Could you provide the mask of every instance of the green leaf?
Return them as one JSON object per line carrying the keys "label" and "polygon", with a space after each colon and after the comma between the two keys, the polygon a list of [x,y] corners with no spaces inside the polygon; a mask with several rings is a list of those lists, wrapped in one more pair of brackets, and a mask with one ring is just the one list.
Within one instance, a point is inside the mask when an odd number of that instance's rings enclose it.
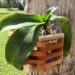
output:
{"label": "green leaf", "polygon": [[61,29],[64,34],[65,38],[64,36],[64,42],[63,55],[66,56],[67,56],[71,47],[72,38],[72,34],[71,25],[69,21],[66,17],[58,16],[58,21],[59,19],[61,26],[60,24]]}
{"label": "green leaf", "polygon": [[57,7],[52,7],[48,9],[47,10],[43,15],[44,19],[44,21],[50,20],[49,19],[50,17],[52,13],[53,13],[59,8]]}
{"label": "green leaf", "polygon": [[40,23],[36,22],[24,22],[26,23],[22,23],[15,25],[11,25],[3,28],[1,31],[9,30],[14,29],[19,29],[25,27],[25,28],[28,27],[40,25],[46,24],[44,22]]}
{"label": "green leaf", "polygon": [[9,63],[13,65],[18,69],[22,69],[21,68],[23,65],[24,61],[28,58],[31,53],[33,49],[36,44],[39,34],[39,29],[40,31],[41,26],[32,26],[34,27],[30,27],[27,32],[26,30],[17,31],[14,33],[13,34],[9,40],[8,41],[6,48],[6,58]]}
{"label": "green leaf", "polygon": [[28,28],[30,27],[26,28],[23,28],[16,30],[8,40],[5,48],[6,52],[5,50],[6,59],[8,63],[12,64],[13,62],[14,57],[16,54],[20,49],[20,47],[22,43],[24,38],[27,34],[31,28],[32,27]]}
{"label": "green leaf", "polygon": [[43,22],[43,20],[42,16],[33,14],[29,14],[17,13],[12,13],[14,14],[9,14],[4,16],[4,17],[0,19],[0,30],[5,27],[6,27],[10,25],[16,25],[21,23],[30,22],[34,22],[39,23]]}
{"label": "green leaf", "polygon": [[50,18],[50,20],[57,20],[60,24],[61,29],[64,34],[65,38],[64,36],[64,45],[63,52],[63,56],[67,56],[71,47],[72,35],[72,34],[71,30],[72,32],[71,27],[69,20],[65,17],[63,16],[59,16],[52,14]]}
{"label": "green leaf", "polygon": [[48,19],[51,21],[58,19],[58,16],[54,14],[51,14],[50,18]]}

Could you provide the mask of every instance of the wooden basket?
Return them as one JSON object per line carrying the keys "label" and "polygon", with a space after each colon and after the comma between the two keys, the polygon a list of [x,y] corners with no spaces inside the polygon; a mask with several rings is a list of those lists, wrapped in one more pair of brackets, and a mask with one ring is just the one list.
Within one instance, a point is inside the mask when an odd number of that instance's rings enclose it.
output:
{"label": "wooden basket", "polygon": [[36,46],[33,51],[29,58],[28,58],[26,62],[25,60],[25,64],[36,65],[40,71],[45,71],[48,69],[46,68],[51,66],[52,67],[58,65],[60,65],[62,62],[63,46],[63,44],[64,34],[62,33],[58,34],[56,34],[44,36],[39,37],[39,41],[37,42]]}

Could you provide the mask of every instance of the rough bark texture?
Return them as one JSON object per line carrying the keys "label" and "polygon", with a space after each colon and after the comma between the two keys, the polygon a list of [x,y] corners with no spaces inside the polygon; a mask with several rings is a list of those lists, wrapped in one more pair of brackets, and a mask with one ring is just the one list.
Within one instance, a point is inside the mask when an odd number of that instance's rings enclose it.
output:
{"label": "rough bark texture", "polygon": [[25,12],[26,11],[30,13],[37,13],[41,14],[48,8],[52,6],[58,6],[59,8],[59,9],[56,13],[58,14],[67,16],[70,20],[72,27],[71,25],[72,29],[72,35],[73,33],[72,42],[72,46],[70,52],[66,58],[64,58],[63,63],[63,65],[58,67],[58,66],[51,68],[48,69],[50,70],[42,74],[41,73],[39,74],[37,73],[35,74],[35,70],[33,73],[34,74],[29,74],[29,75],[75,75],[75,50],[74,52],[75,48],[75,45],[74,47],[75,43],[75,0],[26,0]]}

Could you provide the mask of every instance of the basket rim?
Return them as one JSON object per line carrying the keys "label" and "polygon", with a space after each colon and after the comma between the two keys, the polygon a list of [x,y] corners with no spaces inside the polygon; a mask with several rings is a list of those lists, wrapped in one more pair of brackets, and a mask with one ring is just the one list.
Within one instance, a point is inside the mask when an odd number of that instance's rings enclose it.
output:
{"label": "basket rim", "polygon": [[42,36],[39,37],[39,41],[45,41],[57,39],[64,39],[64,33],[57,33],[55,34],[54,34]]}

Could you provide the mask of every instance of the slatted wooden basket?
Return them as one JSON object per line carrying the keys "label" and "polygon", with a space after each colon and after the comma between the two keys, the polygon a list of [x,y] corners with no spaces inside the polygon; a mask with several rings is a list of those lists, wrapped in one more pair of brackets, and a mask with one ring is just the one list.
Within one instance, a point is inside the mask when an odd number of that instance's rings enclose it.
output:
{"label": "slatted wooden basket", "polygon": [[25,60],[25,64],[36,65],[40,72],[41,71],[46,71],[48,66],[49,68],[51,66],[52,67],[58,65],[60,65],[62,62],[63,46],[64,34],[62,33],[58,33],[60,34],[56,34],[44,36],[39,37],[39,39],[36,45],[36,46],[33,51],[29,58],[28,58],[26,62]]}

